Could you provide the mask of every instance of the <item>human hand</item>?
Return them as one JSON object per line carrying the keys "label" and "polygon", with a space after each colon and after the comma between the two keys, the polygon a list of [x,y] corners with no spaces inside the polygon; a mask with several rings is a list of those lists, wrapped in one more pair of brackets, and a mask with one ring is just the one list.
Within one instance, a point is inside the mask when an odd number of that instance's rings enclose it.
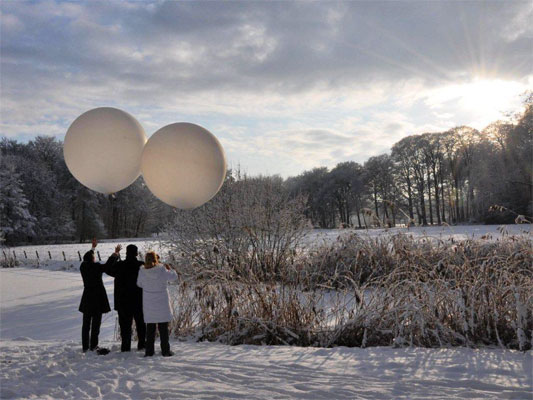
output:
{"label": "human hand", "polygon": [[118,244],[115,248],[115,254],[117,254],[117,256],[120,252],[122,248],[121,244]]}
{"label": "human hand", "polygon": [[96,238],[93,238],[92,241],[92,247],[93,249],[96,248],[98,243]]}

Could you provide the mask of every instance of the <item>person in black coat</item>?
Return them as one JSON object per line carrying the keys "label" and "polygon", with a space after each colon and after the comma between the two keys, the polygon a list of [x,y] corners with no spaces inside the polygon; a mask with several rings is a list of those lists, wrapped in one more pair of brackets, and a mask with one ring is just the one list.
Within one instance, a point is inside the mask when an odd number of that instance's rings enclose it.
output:
{"label": "person in black coat", "polygon": [[79,308],[79,311],[83,313],[82,335],[82,344],[83,352],[89,350],[96,350],[100,354],[107,354],[110,350],[98,348],[98,338],[101,324],[102,314],[111,311],[106,292],[102,279],[102,274],[107,271],[118,259],[121,247],[119,244],[115,249],[115,253],[112,254],[104,265],[95,262],[94,250],[97,244],[93,238],[92,249],[84,255],[80,268],[84,286],[82,297]]}
{"label": "person in black coat", "polygon": [[141,350],[145,349],[146,327],[143,314],[142,295],[142,289],[136,285],[139,269],[144,263],[137,259],[138,251],[137,246],[129,244],[126,248],[126,259],[115,263],[109,270],[108,275],[115,277],[114,288],[114,309],[118,312],[120,329],[122,342],[121,347],[123,353],[131,350],[132,323],[134,319],[138,338],[137,349]]}

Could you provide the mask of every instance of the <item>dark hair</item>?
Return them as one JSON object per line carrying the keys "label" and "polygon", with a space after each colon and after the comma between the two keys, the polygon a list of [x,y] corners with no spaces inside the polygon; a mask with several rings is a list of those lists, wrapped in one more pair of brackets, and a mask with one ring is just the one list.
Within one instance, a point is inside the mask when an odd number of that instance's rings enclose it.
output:
{"label": "dark hair", "polygon": [[94,252],[95,251],[91,250],[89,251],[88,251],[84,254],[83,259],[84,262],[93,262],[94,260]]}
{"label": "dark hair", "polygon": [[126,247],[126,256],[129,257],[137,257],[138,253],[138,249],[136,245],[131,244]]}

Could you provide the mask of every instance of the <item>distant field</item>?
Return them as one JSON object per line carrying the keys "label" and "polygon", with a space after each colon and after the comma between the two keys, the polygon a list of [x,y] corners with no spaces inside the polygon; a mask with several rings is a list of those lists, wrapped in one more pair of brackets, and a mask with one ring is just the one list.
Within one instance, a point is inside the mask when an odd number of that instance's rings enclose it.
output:
{"label": "distant field", "polygon": [[[400,233],[409,234],[418,237],[428,237],[442,239],[453,238],[457,240],[462,240],[471,238],[496,240],[503,235],[531,235],[533,230],[531,225],[477,225],[443,226],[379,229],[360,230],[348,229],[317,229],[310,232],[303,241],[303,246],[315,246],[330,243],[337,239],[340,235],[355,233],[359,235],[374,237],[382,235],[392,235]],[[82,255],[91,247],[90,243],[76,243],[72,244],[53,244],[33,246],[21,246],[3,249],[12,256],[14,250],[18,260],[36,260],[38,251],[40,261],[44,262],[48,260],[57,261],[63,261],[63,251],[67,261],[79,261],[78,251]],[[120,243],[124,247],[129,244],[136,244],[142,253],[148,250],[155,250],[165,255],[165,249],[160,247],[160,242],[156,239],[123,238],[102,241],[97,248],[103,260],[113,252],[115,246]]]}
{"label": "distant field", "polygon": [[512,224],[506,225],[470,225],[448,226],[413,227],[409,228],[403,227],[399,227],[387,229],[383,228],[377,229],[360,230],[348,229],[336,229],[326,230],[318,229],[313,231],[305,240],[306,244],[319,244],[320,241],[327,242],[334,240],[341,234],[355,233],[361,235],[371,237],[375,237],[383,235],[392,235],[401,233],[408,234],[418,237],[429,237],[441,239],[453,238],[457,240],[473,239],[480,239],[485,235],[484,239],[496,240],[503,235],[531,235],[533,231],[532,225],[528,224],[522,224],[520,225]]}

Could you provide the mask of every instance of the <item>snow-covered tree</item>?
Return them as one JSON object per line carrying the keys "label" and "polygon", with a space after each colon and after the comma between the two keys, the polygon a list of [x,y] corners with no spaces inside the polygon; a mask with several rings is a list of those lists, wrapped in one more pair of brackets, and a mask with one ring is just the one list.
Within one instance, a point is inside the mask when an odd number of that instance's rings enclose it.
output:
{"label": "snow-covered tree", "polygon": [[0,160],[0,229],[3,239],[9,244],[17,240],[23,240],[34,235],[35,218],[33,217],[28,209],[29,202],[23,191],[19,175],[16,171],[14,161],[10,158],[2,156]]}
{"label": "snow-covered tree", "polygon": [[80,242],[86,241],[93,237],[104,237],[106,234],[106,230],[101,217],[98,212],[100,207],[98,199],[99,195],[92,191],[80,185],[74,198],[73,211],[73,216],[76,226],[76,234]]}

